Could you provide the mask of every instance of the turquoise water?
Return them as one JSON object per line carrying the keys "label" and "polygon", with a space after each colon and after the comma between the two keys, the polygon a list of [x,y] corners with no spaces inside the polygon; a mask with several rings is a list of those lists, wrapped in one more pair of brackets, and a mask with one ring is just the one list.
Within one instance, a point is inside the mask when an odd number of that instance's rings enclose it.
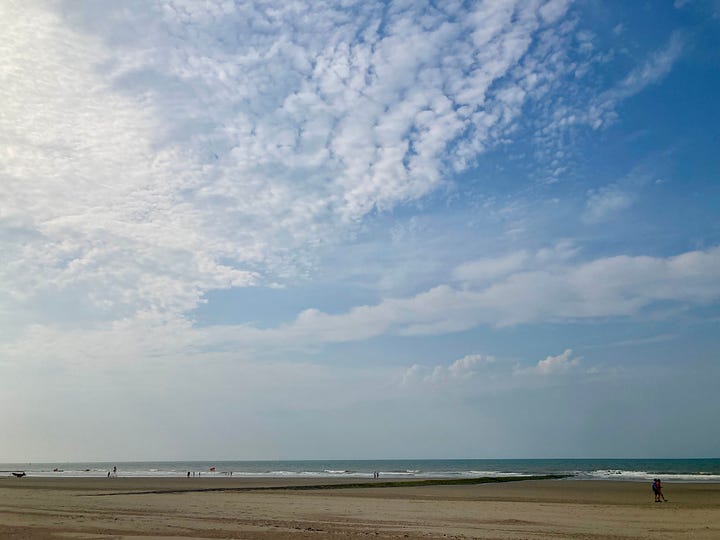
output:
{"label": "turquoise water", "polygon": [[0,476],[9,476],[12,471],[24,471],[30,476],[53,477],[93,477],[104,476],[116,465],[120,477],[182,477],[189,472],[206,477],[279,477],[330,477],[371,478],[376,470],[382,478],[434,478],[445,477],[456,478],[486,476],[518,476],[548,474],[568,474],[579,479],[600,479],[624,481],[647,481],[660,476],[664,481],[705,482],[720,482],[720,458],[707,459],[498,459],[436,460],[327,460],[279,461],[188,461],[146,462],[26,463],[0,464]]}

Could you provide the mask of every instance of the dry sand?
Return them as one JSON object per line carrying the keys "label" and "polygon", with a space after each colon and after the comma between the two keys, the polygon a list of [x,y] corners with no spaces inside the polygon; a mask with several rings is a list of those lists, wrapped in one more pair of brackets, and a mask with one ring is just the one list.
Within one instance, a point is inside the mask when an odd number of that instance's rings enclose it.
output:
{"label": "dry sand", "polygon": [[[82,479],[0,478],[0,539],[165,540],[227,538],[245,539],[396,538],[584,539],[615,538],[720,539],[720,484],[667,484],[665,490],[669,503],[654,503],[649,484],[593,481],[528,481],[500,484],[343,489],[296,491],[278,489],[284,485],[309,484],[307,480],[217,478],[211,479]],[[250,487],[276,487],[269,491],[232,491]],[[132,493],[158,491],[163,493]]]}

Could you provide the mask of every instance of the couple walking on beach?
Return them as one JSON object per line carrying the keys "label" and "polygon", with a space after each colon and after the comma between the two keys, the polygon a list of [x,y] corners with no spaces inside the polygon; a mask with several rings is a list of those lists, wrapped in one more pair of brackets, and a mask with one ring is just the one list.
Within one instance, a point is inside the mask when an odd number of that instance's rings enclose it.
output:
{"label": "couple walking on beach", "polygon": [[662,491],[662,483],[660,479],[654,479],[652,486],[652,488],[655,498],[655,502],[668,502],[664,495]]}

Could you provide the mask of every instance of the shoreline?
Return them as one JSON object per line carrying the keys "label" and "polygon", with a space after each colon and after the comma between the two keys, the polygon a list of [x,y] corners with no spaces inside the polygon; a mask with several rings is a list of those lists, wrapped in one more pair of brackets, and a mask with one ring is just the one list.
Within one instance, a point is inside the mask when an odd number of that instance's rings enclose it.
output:
{"label": "shoreline", "polygon": [[659,477],[665,482],[720,482],[720,458],[625,458],[509,459],[469,459],[315,460],[258,460],[142,461],[40,462],[0,463],[0,478],[16,471],[24,471],[28,476],[48,478],[105,478],[116,466],[120,476],[143,478],[186,478],[189,471],[190,477],[213,478],[229,477],[251,479],[298,479],[315,481],[326,478],[350,482],[357,482],[373,479],[379,474],[382,480],[395,481],[410,479],[464,479],[480,477],[503,477],[524,478],[543,475],[570,475],[577,479],[641,482],[650,482]]}

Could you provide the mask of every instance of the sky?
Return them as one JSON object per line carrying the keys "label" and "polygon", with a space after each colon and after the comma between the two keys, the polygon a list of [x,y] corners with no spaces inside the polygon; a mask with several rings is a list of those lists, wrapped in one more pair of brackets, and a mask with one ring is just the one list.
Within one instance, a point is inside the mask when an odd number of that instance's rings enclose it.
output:
{"label": "sky", "polygon": [[720,457],[720,362],[720,4],[715,0],[600,2],[595,0],[391,1],[275,1],[185,0],[102,2],[0,2],[0,455],[0,462],[112,460],[626,457]]}

